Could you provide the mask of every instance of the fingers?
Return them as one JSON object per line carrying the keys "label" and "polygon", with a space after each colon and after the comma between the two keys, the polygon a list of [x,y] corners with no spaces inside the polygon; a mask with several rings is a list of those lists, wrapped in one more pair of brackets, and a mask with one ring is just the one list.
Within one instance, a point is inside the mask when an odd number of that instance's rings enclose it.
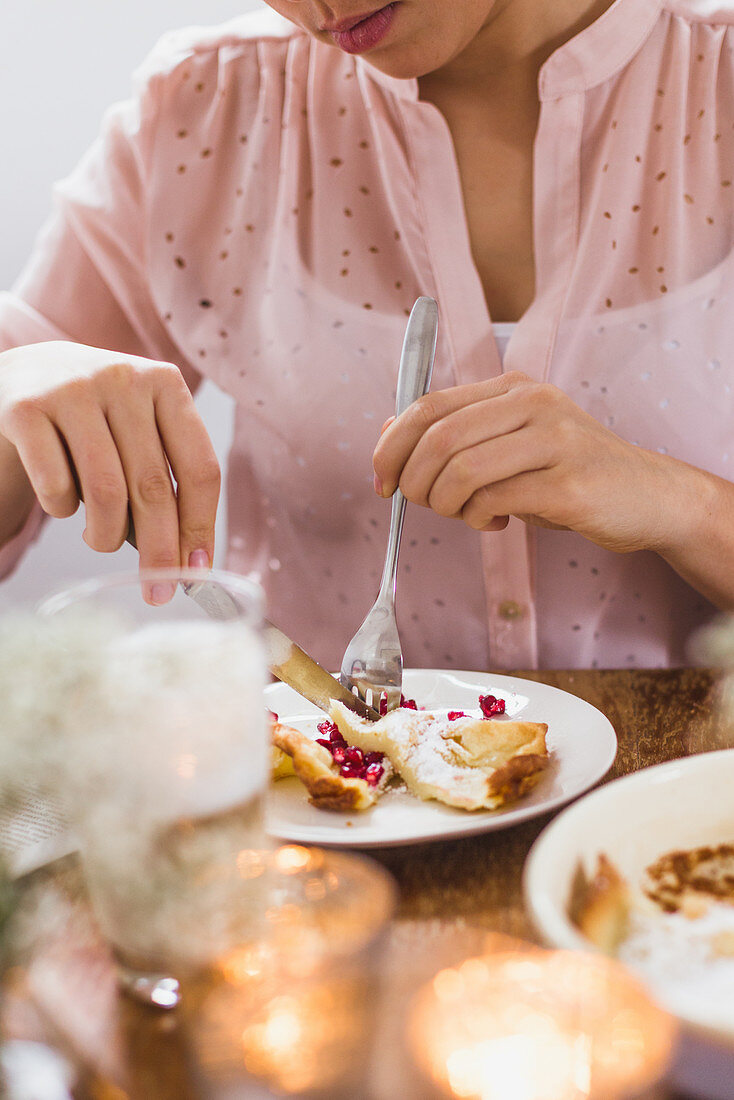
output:
{"label": "fingers", "polygon": [[[519,475],[546,468],[551,462],[550,448],[544,448],[537,438],[539,433],[528,430],[518,429],[507,434],[464,449],[448,460],[431,485],[427,487],[427,502],[429,507],[439,515],[450,516],[461,514],[463,518],[467,503],[480,489],[513,479]],[[426,486],[421,486],[422,495],[426,493]]]}
{"label": "fingers", "polygon": [[110,553],[118,549],[124,541],[127,529],[127,485],[118,450],[106,420],[98,405],[89,403],[75,408],[73,416],[65,409],[58,418],[58,427],[77,487],[85,506],[86,525],[83,535],[84,541],[97,552]]}
{"label": "fingers", "polygon": [[179,387],[170,385],[161,392],[156,405],[157,426],[177,484],[177,497],[180,559],[183,564],[198,567],[208,567],[213,562],[216,514],[221,480],[219,465],[210,438],[184,383]]}
{"label": "fingers", "polygon": [[[430,393],[419,399],[384,430],[374,452],[373,463],[377,481],[382,485],[382,496],[391,496],[400,481],[402,489],[404,468],[418,446],[424,444],[419,453],[419,460],[429,459],[434,470],[439,456],[443,454],[449,457],[460,447],[461,433],[472,423],[480,426],[478,434],[492,429],[493,420],[499,413],[495,406],[503,396],[514,390],[534,384],[526,377],[515,372],[509,372],[487,381]],[[472,409],[488,401],[492,403],[491,414],[484,410],[481,418],[472,413]],[[513,430],[517,423],[505,424],[504,430]],[[476,439],[476,433],[472,432],[471,438]],[[452,418],[461,412],[458,420]]]}
{"label": "fingers", "polygon": [[0,429],[17,450],[35,492],[45,510],[58,517],[72,514],[83,496],[87,520],[84,538],[97,551],[115,550],[126,537],[130,507],[142,569],[212,564],[214,545],[214,524],[219,492],[220,475],[215,453],[180,371],[172,365],[67,342],[49,342],[4,352],[0,381]]}
{"label": "fingers", "polygon": [[[389,496],[398,482],[405,497],[446,517],[459,518],[475,530],[498,531],[507,525],[510,515],[523,515],[531,521],[556,525],[555,512],[561,518],[565,511],[563,487],[578,458],[574,442],[579,434],[578,416],[571,416],[567,398],[554,387],[536,383],[522,374],[509,374],[483,383],[440,391],[420,400],[386,429],[377,446],[374,458],[376,489]],[[557,468],[562,457],[564,473]]]}
{"label": "fingers", "polygon": [[[213,447],[186,385],[176,369],[162,365],[150,393],[109,408],[108,417],[118,445],[126,479],[141,569],[175,567],[182,565],[208,568],[213,561],[215,520],[220,486],[220,470]],[[174,593],[157,587],[147,595],[151,602],[163,602]]]}
{"label": "fingers", "polygon": [[[499,515],[494,517],[486,522],[478,529],[484,532],[496,532],[504,530],[509,525],[509,515]],[[469,527],[473,525],[468,522]]]}
{"label": "fingers", "polygon": [[57,518],[64,518],[72,515],[76,512],[80,499],[63,443],[55,427],[43,413],[37,413],[16,418],[12,430],[7,431],[7,436],[16,448],[40,505],[46,513]]}
{"label": "fingers", "polygon": [[[600,545],[618,551],[651,546],[650,530],[655,528],[656,476],[651,477],[639,448],[620,439],[574,403],[556,386],[535,382],[520,374],[509,374],[483,383],[427,394],[386,428],[374,451],[375,489],[386,497],[399,485],[406,498],[446,517],[459,518],[474,530],[497,531],[507,525],[510,514],[540,526],[574,530]],[[646,508],[640,507],[640,495],[652,503]]]}
{"label": "fingers", "polygon": [[[482,482],[478,479],[488,474],[491,480],[517,473],[517,464],[510,459],[515,446],[501,446],[500,440],[510,438],[527,424],[526,410],[506,395],[461,408],[435,422],[418,441],[400,473],[400,487],[407,499],[445,515],[458,513],[466,498],[459,500],[455,493],[463,482],[472,482],[469,492],[473,492]],[[495,474],[491,464],[499,460],[503,472]]]}
{"label": "fingers", "polygon": [[[141,570],[150,569],[176,568],[181,564],[179,539],[177,502],[168,462],[158,431],[152,397],[142,393],[110,406],[107,410],[107,418],[118,449],[126,486],[126,504],[128,500],[134,526]],[[160,592],[150,602],[165,602],[164,594]],[[172,586],[168,598],[174,594]]]}
{"label": "fingers", "polygon": [[483,485],[467,499],[460,513],[463,521],[473,530],[484,531],[496,531],[504,529],[509,521],[509,515],[515,515],[546,526],[558,526],[543,523],[541,517],[552,491],[548,470],[525,472],[490,485]]}

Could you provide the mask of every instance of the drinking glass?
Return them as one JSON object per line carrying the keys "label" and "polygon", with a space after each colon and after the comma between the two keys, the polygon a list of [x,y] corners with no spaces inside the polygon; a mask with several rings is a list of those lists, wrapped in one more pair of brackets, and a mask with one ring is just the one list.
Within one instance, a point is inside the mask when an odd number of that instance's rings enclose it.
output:
{"label": "drinking glass", "polygon": [[[163,1007],[174,1007],[180,999],[180,979],[204,967],[219,954],[258,935],[266,905],[268,849],[264,826],[264,800],[271,760],[264,709],[265,659],[261,634],[262,592],[254,582],[227,572],[178,569],[108,576],[83,582],[45,599],[38,612],[64,624],[59,644],[69,644],[70,661],[87,654],[67,700],[68,760],[61,778],[72,824],[77,834],[88,891],[96,919],[114,954],[122,987],[137,997]],[[174,598],[159,607],[143,600],[153,585],[173,585]],[[86,648],[75,643],[84,635]]]}

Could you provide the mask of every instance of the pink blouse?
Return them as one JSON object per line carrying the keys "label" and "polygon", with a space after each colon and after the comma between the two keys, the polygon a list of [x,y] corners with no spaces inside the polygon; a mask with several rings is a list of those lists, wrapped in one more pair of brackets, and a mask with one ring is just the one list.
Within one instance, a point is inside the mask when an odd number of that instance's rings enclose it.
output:
{"label": "pink blouse", "polygon": [[[0,347],[62,337],[177,362],[191,383],[207,376],[237,401],[236,430],[228,468],[228,568],[261,577],[271,618],[325,664],[334,667],[377,592],[390,506],[373,493],[371,455],[382,422],[393,410],[396,373],[406,317],[416,296],[428,293],[440,302],[441,327],[433,387],[448,387],[489,377],[502,369],[480,281],[472,259],[451,135],[439,110],[419,99],[417,82],[384,77],[365,61],[314,41],[268,10],[209,31],[189,30],[166,36],[137,75],[135,98],[109,111],[100,139],[56,195],[56,210],[16,288],[0,298]],[[726,0],[617,0],[598,21],[552,54],[540,73],[541,112],[535,152],[536,299],[512,334],[503,365],[555,383],[604,424],[627,439],[729,477],[733,462],[734,319],[732,233],[734,226],[734,4]],[[515,520],[505,532],[481,535],[417,507],[408,507],[400,567],[398,617],[407,665],[478,668],[672,665],[686,661],[686,638],[713,609],[651,552],[615,556],[571,533],[528,528]],[[0,555],[6,572],[28,541],[36,518]]]}

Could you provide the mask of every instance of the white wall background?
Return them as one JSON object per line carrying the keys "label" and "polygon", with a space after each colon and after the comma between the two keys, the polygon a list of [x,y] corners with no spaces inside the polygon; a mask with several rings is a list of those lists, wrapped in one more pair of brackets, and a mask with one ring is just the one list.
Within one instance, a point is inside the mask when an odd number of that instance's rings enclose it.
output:
{"label": "white wall background", "polygon": [[[0,0],[0,147],[2,151],[0,181],[0,288],[7,290],[22,267],[38,229],[49,211],[51,184],[71,169],[95,136],[106,106],[128,95],[131,73],[163,31],[188,24],[214,24],[261,6],[262,0],[124,0]],[[9,579],[0,584],[0,609],[32,602],[71,579],[137,567],[137,554],[127,545],[114,555],[98,555],[82,543],[84,520],[82,508],[71,520],[49,520],[42,536]],[[230,411],[229,401],[208,384],[196,399],[221,460],[229,447]],[[225,515],[220,508],[220,550]]]}

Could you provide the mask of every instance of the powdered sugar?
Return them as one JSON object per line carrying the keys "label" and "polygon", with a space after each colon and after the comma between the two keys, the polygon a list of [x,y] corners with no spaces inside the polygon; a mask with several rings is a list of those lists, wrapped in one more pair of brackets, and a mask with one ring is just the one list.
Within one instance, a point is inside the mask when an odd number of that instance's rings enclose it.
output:
{"label": "powdered sugar", "polygon": [[490,792],[490,778],[495,768],[477,762],[454,735],[477,725],[486,728],[486,720],[473,718],[461,718],[450,723],[445,715],[426,711],[417,711],[398,708],[374,723],[357,718],[340,703],[332,702],[332,716],[345,737],[352,743],[367,751],[384,751],[413,794],[424,799],[434,798],[462,809],[469,810],[491,807],[500,800]]}
{"label": "powdered sugar", "polygon": [[631,915],[630,931],[618,950],[619,958],[647,979],[661,1000],[668,1005],[697,1003],[707,1012],[716,1004],[730,1019],[734,1000],[734,905],[720,902],[711,904],[703,914],[693,919],[681,913],[663,913],[656,909],[635,909]]}
{"label": "powdered sugar", "polygon": [[[466,767],[457,766],[452,758],[458,746],[448,740],[447,718],[433,713],[397,710],[392,712],[383,720],[385,732],[410,760],[411,766],[424,784],[445,790],[457,782],[480,798],[487,795],[487,776],[479,771],[468,772]],[[465,724],[473,719],[459,719],[455,724]]]}

